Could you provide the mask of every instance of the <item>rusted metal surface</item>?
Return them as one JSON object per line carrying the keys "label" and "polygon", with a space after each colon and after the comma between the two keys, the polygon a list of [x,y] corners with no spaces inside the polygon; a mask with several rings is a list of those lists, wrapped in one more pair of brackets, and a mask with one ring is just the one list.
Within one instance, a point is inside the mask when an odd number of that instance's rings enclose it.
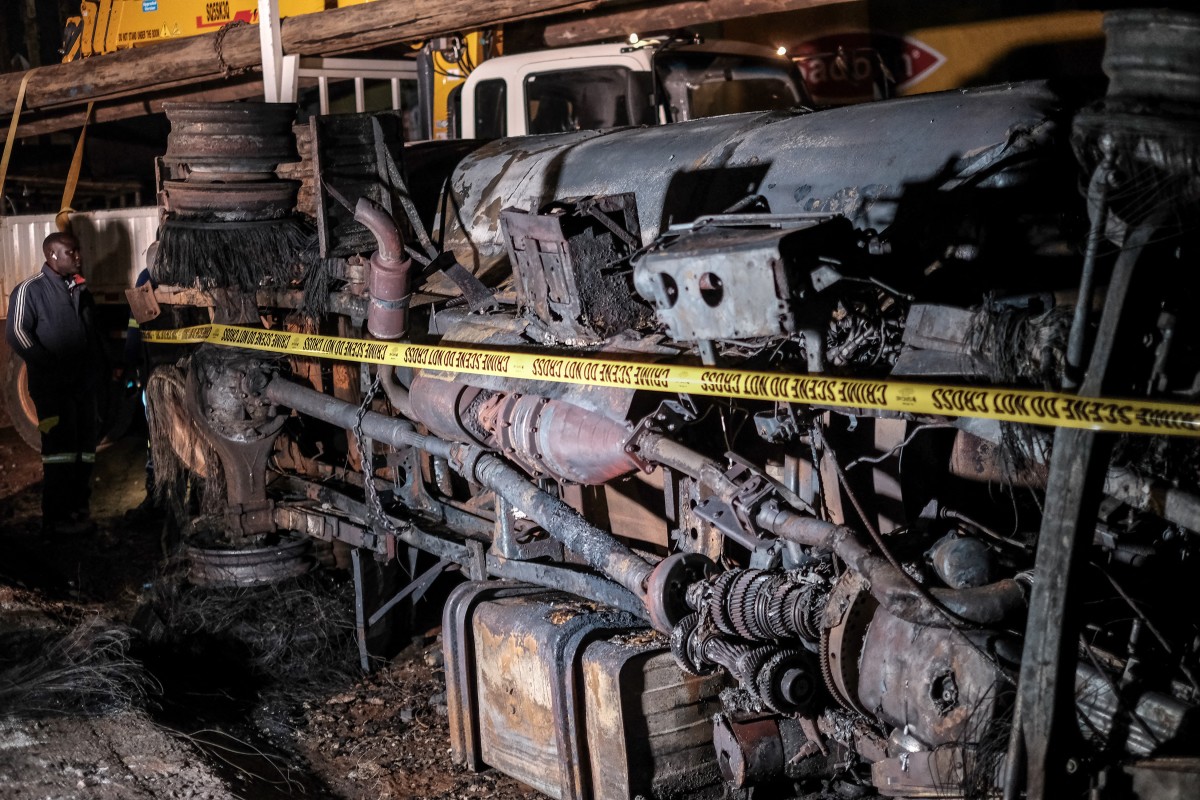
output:
{"label": "rusted metal surface", "polygon": [[311,538],[329,542],[340,541],[358,549],[365,549],[383,554],[382,542],[369,531],[365,522],[340,517],[331,513],[329,509],[313,504],[287,503],[276,505],[273,510],[273,518],[277,528],[299,532]]}
{"label": "rusted metal surface", "polygon": [[[986,646],[986,638],[967,632],[957,633],[944,629],[927,628],[906,622],[880,609],[875,613],[863,639],[857,679],[857,697],[863,707],[871,710],[893,726],[902,728],[929,747],[967,741],[987,728],[994,716],[1002,709],[1001,689],[1004,685],[995,665],[981,653]],[[964,641],[963,637],[972,638],[973,645]]]}
{"label": "rusted metal surface", "polygon": [[629,433],[626,426],[600,414],[563,401],[516,393],[492,393],[458,382],[449,382],[419,375],[412,382],[409,395],[414,414],[439,435],[461,442],[482,444],[502,452],[519,463],[533,475],[549,475],[584,484],[600,484],[632,471],[637,466],[624,449]]}
{"label": "rusted metal surface", "polygon": [[864,579],[865,585],[878,601],[894,614],[917,624],[944,627],[954,622],[947,613],[981,624],[995,624],[1001,622],[1023,607],[1026,599],[1025,588],[1014,578],[1002,579],[983,586],[954,589],[934,588],[926,591],[894,565],[868,547],[853,529],[799,514],[770,500],[759,508],[756,519],[764,528],[787,540],[835,553]]}
{"label": "rusted metal surface", "polygon": [[660,561],[650,573],[646,583],[646,595],[652,623],[656,629],[668,633],[690,612],[685,598],[689,587],[701,581],[715,569],[715,565],[705,556],[695,553],[675,553]]}
{"label": "rusted metal surface", "polygon": [[243,225],[259,221],[272,221],[282,219],[291,215],[295,205],[299,182],[275,180],[231,183],[201,183],[192,181],[164,180],[165,209],[186,219],[199,219],[209,223],[237,223]]}
{"label": "rusted metal surface", "polygon": [[577,601],[566,595],[549,594],[533,598],[511,598],[480,604],[470,622],[470,635],[474,637],[475,655],[474,671],[478,696],[480,755],[484,762],[559,800],[583,800],[589,796],[591,782],[584,718],[590,715],[586,705],[586,686],[580,682],[579,662],[587,642],[599,635],[637,628],[636,618]]}
{"label": "rusted metal surface", "polygon": [[240,102],[236,103],[164,103],[164,110],[171,125],[164,162],[193,176],[193,180],[246,180],[248,176],[271,176],[278,163],[297,160],[296,149],[291,127],[296,111],[295,105]]}
{"label": "rusted metal surface", "polygon": [[517,583],[496,581],[463,583],[451,593],[443,609],[443,650],[446,669],[447,701],[451,744],[456,760],[477,772],[486,767],[480,752],[480,730],[479,699],[475,673],[477,653],[472,627],[473,614],[480,603],[499,598],[537,594],[539,589]]}
{"label": "rusted metal surface", "polygon": [[494,457],[485,456],[478,459],[473,474],[480,483],[498,493],[526,513],[586,563],[626,588],[636,596],[645,598],[645,586],[652,567],[624,544],[592,525],[559,499],[540,490],[503,461]]}
{"label": "rusted metal surface", "polygon": [[275,525],[271,503],[266,494],[266,464],[286,418],[275,415],[272,406],[253,400],[247,403],[244,398],[257,396],[266,383],[261,361],[237,353],[209,350],[193,357],[185,393],[185,402],[192,419],[220,458],[227,489],[228,507],[224,515],[231,535],[235,538],[273,531]]}
{"label": "rusted metal surface", "polygon": [[495,767],[556,798],[612,800],[634,796],[681,796],[715,788],[718,776],[715,763],[698,764],[712,745],[711,715],[716,708],[720,679],[684,677],[674,665],[662,639],[637,626],[635,619],[553,593],[529,594],[529,588],[474,583],[457,588],[450,598],[445,615],[447,680],[454,753],[473,768]]}
{"label": "rusted metal surface", "polygon": [[356,406],[277,378],[260,390],[264,399],[287,406],[343,427],[351,427],[358,424],[366,435],[395,446],[414,446],[448,458],[475,480],[503,497],[538,523],[552,536],[594,568],[626,588],[636,597],[644,597],[644,586],[651,569],[649,564],[612,536],[592,525],[562,501],[540,489],[500,458],[413,432],[411,424],[371,412],[359,416]]}
{"label": "rusted metal surface", "polygon": [[155,298],[153,287],[147,282],[139,286],[126,290],[125,295],[130,308],[131,317],[140,325],[153,321],[161,314],[161,308]]}
{"label": "rusted metal surface", "polygon": [[960,431],[956,434],[951,452],[949,466],[952,475],[970,480],[1026,487],[1045,487],[1047,471],[1045,464],[1027,461],[1018,467],[1013,463],[1011,454],[1003,445],[965,431]]}
{"label": "rusted metal surface", "polygon": [[779,772],[786,757],[784,753],[778,725],[774,719],[768,718],[735,723],[722,715],[715,723],[714,741],[722,774],[725,780],[739,788],[761,781],[768,780]]}
{"label": "rusted metal surface", "polygon": [[[303,522],[303,526],[280,523],[280,527],[303,532],[313,537],[331,541],[337,539],[382,555],[386,553],[384,537],[371,530],[367,523],[368,509],[363,501],[320,481],[308,481],[295,476],[282,476],[272,485],[305,499],[292,502],[282,501],[276,507],[277,519]],[[424,528],[393,519],[399,538],[406,545],[418,548],[439,558],[465,565],[469,557],[460,537],[437,536]],[[456,530],[482,535],[489,528],[483,520],[473,519],[457,509],[447,507],[442,511]],[[324,525],[318,524],[320,510],[325,512]]]}
{"label": "rusted metal surface", "polygon": [[871,594],[860,575],[849,573],[836,583],[824,613],[823,633],[820,645],[822,672],[831,694],[844,706],[865,715],[866,711],[859,699],[860,660],[864,637],[879,604]]}
{"label": "rusted metal surface", "polygon": [[500,450],[511,453],[535,474],[544,473],[586,485],[602,484],[633,471],[638,466],[624,449],[629,433],[627,427],[605,416],[562,401],[512,394],[496,408],[494,417],[484,422],[484,427],[492,431]]}
{"label": "rusted metal surface", "polygon": [[369,332],[379,339],[395,339],[404,336],[408,328],[408,308],[411,298],[410,290],[412,262],[404,253],[403,239],[394,221],[383,207],[364,197],[357,202],[354,218],[371,232],[376,242],[376,251],[371,255],[368,282],[369,298],[366,323]]}
{"label": "rusted metal surface", "polygon": [[[502,559],[522,561],[546,558],[560,562],[564,556],[563,546],[530,521],[514,509],[505,499],[497,497],[496,502],[496,516],[495,527],[490,550],[492,554]],[[569,498],[564,498],[575,508],[583,513]]]}
{"label": "rusted metal surface", "polygon": [[486,558],[486,574],[507,580],[527,582],[543,588],[553,588],[602,605],[617,609],[643,620],[648,616],[641,596],[606,578],[581,571],[571,566],[512,560],[490,554]]}
{"label": "rusted metal surface", "polygon": [[456,382],[441,381],[418,373],[413,379],[409,388],[409,401],[414,414],[432,433],[450,440],[471,443],[484,444],[488,434],[477,425],[471,412],[482,390],[476,387]]}
{"label": "rusted metal surface", "polygon": [[[731,224],[721,217],[712,217],[707,224],[690,231],[682,231],[639,257],[633,274],[638,293],[655,304],[657,316],[677,340],[690,341],[794,334],[800,297],[813,289],[814,278],[808,275],[820,266],[812,254],[838,252],[849,240],[845,237],[851,226],[844,217],[780,219],[770,225],[769,218],[752,222],[740,217],[740,225]],[[837,246],[829,245],[836,238]]]}
{"label": "rusted metal surface", "polygon": [[591,777],[590,797],[596,800],[624,800],[631,797],[680,797],[720,791],[717,765],[712,761],[713,734],[711,717],[719,707],[718,694],[723,685],[719,675],[703,678],[681,674],[661,638],[646,630],[601,639],[588,645],[582,655],[587,750]]}

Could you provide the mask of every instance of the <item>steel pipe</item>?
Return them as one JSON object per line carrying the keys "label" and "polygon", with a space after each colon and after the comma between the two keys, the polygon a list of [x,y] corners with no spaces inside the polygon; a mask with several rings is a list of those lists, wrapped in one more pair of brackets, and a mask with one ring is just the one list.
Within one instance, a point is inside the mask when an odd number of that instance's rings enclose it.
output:
{"label": "steel pipe", "polygon": [[396,447],[411,446],[444,458],[460,473],[492,490],[541,526],[553,538],[584,559],[586,563],[627,589],[645,603],[646,583],[653,567],[611,535],[591,524],[562,500],[540,489],[501,458],[475,447],[454,443],[417,433],[409,422],[373,412],[360,413],[355,405],[277,377],[268,384],[263,393],[266,399],[344,428],[360,427],[364,435]]}
{"label": "steel pipe", "polygon": [[852,569],[866,578],[873,596],[895,616],[915,624],[946,628],[951,623],[945,610],[970,622],[982,625],[996,625],[1027,604],[1025,590],[1016,579],[1004,579],[983,586],[959,589],[932,588],[929,593],[944,609],[938,608],[912,586],[908,579],[884,558],[872,552],[851,528],[796,513],[773,502],[767,502],[760,511],[755,522],[784,540],[834,553]]}
{"label": "steel pipe", "polygon": [[[498,457],[488,454],[476,459],[473,476],[477,481],[495,492],[538,523],[554,538],[570,550],[584,558],[588,564],[640,597],[645,597],[647,580],[652,570],[651,566],[613,536],[595,527],[564,502],[534,485],[521,473]],[[466,446],[458,445],[457,449],[466,450]]]}

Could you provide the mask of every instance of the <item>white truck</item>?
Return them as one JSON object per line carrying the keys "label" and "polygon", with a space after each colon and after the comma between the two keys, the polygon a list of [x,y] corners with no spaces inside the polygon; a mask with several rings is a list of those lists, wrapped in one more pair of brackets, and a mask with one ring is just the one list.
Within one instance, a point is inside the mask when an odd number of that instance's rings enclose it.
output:
{"label": "white truck", "polygon": [[785,56],[767,47],[742,42],[646,39],[633,43],[598,44],[497,57],[483,62],[470,72],[451,115],[460,138],[493,138],[636,125],[653,125],[738,112],[783,109],[808,103],[808,96],[795,65]]}

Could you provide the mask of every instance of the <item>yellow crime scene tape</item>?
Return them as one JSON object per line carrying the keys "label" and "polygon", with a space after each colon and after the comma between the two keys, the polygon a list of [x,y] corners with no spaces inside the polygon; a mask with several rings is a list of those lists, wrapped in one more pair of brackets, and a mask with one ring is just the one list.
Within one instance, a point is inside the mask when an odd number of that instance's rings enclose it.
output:
{"label": "yellow crime scene tape", "polygon": [[835,407],[888,410],[908,413],[987,418],[1001,421],[1117,432],[1200,437],[1200,405],[1151,401],[1085,398],[1062,393],[1020,389],[945,385],[629,361],[614,359],[387,342],[212,324],[172,330],[142,331],[145,341],[167,344],[205,343],[304,357],[324,358],[512,378]]}

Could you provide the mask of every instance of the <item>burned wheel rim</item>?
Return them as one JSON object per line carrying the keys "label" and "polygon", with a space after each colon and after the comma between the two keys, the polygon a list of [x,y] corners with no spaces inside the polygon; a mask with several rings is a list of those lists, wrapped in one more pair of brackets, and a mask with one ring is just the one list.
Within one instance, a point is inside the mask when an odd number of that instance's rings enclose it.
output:
{"label": "burned wheel rim", "polygon": [[270,175],[278,164],[296,160],[297,156],[291,126],[296,106],[287,104],[245,103],[167,103],[164,108],[171,125],[165,162],[171,165],[184,166],[199,179],[220,179],[221,174],[252,175]]}
{"label": "burned wheel rim", "polygon": [[312,543],[306,538],[287,534],[275,545],[244,548],[237,548],[188,545],[184,550],[189,563],[188,577],[194,585],[217,587],[240,587],[266,585],[304,574],[312,569],[314,561],[310,553]]}
{"label": "burned wheel rim", "polygon": [[295,181],[269,180],[255,182],[203,183],[184,181],[164,181],[163,185],[173,213],[185,219],[202,219],[230,223],[285,219],[292,214],[300,184]]}

